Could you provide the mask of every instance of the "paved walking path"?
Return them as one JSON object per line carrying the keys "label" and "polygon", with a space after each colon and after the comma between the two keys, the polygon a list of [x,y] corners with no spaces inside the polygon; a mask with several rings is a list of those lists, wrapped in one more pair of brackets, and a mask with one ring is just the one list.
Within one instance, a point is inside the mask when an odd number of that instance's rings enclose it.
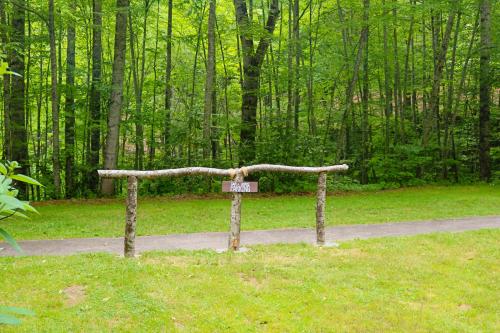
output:
{"label": "paved walking path", "polygon": [[[457,219],[415,222],[405,222],[380,224],[335,226],[326,228],[326,241],[337,241],[394,236],[401,236],[422,234],[438,232],[457,232],[489,228],[500,228],[500,216],[490,216],[488,217],[474,217]],[[123,254],[123,238],[80,238],[78,239],[50,240],[32,240],[19,242],[21,246],[27,255],[65,255],[89,252],[106,252]],[[206,249],[222,249],[227,247],[228,233],[222,232],[209,232],[207,233],[174,234],[159,236],[142,236],[136,238],[136,252],[156,250],[168,250],[185,249],[189,250]],[[292,243],[315,243],[315,229],[276,229],[275,230],[243,231],[241,235],[241,246],[261,244]],[[0,256],[11,256],[16,254],[11,247],[4,243],[0,243],[0,247],[6,247],[0,252]]]}

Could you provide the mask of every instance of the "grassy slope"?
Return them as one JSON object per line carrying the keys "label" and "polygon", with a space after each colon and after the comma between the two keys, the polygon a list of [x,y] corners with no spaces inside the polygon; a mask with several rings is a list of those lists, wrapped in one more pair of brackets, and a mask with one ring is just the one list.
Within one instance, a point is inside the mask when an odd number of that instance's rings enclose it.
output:
{"label": "grassy slope", "polygon": [[[434,187],[412,188],[388,191],[341,194],[327,198],[327,225],[342,224],[379,223],[393,221],[405,221],[486,215],[500,215],[500,187],[496,186],[479,185],[474,186]],[[107,200],[103,201],[84,201],[44,204],[38,207],[41,215],[29,220],[2,221],[2,225],[18,239],[58,238],[112,236],[123,236],[125,210],[123,200]],[[138,235],[143,235],[211,231],[227,231],[228,227],[230,199],[187,199],[177,200],[170,198],[148,198],[139,200],[138,225]],[[313,227],[315,222],[315,196],[282,196],[266,198],[246,195],[243,201],[242,230],[294,227]]]}
{"label": "grassy slope", "polygon": [[[2,329],[7,332],[98,332],[107,331],[150,332],[182,331],[191,332],[251,332],[258,331],[281,332],[448,332],[500,332],[498,287],[500,283],[500,230],[484,230],[458,234],[436,234],[423,236],[346,242],[339,248],[320,248],[304,245],[254,247],[251,252],[240,254],[216,254],[210,251],[190,252],[148,253],[136,260],[128,260],[104,254],[61,257],[0,258],[0,299],[3,304],[23,306],[36,311],[37,317],[26,318],[21,327]],[[71,302],[65,290],[85,290]]]}

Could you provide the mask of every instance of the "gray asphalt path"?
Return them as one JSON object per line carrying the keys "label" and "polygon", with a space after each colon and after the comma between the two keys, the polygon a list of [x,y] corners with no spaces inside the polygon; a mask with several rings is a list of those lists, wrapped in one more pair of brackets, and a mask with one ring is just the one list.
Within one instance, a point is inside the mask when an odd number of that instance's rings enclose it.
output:
{"label": "gray asphalt path", "polygon": [[[491,216],[487,217],[475,217],[455,219],[413,222],[404,222],[366,225],[350,225],[330,227],[326,228],[326,240],[330,242],[357,239],[424,234],[439,232],[457,232],[489,228],[500,228],[500,216]],[[86,238],[55,240],[31,240],[19,242],[21,246],[27,255],[65,255],[94,252],[105,252],[123,254],[123,237],[119,238]],[[175,234],[156,236],[142,236],[136,238],[136,252],[156,250],[171,250],[184,249],[188,250],[209,249],[222,249],[227,247],[228,234],[224,232],[209,232],[207,233]],[[263,244],[290,243],[315,243],[315,229],[276,229],[274,230],[243,231],[241,235],[241,246]],[[12,256],[18,254],[5,243],[0,243],[0,247],[5,247],[0,252],[0,256]]]}

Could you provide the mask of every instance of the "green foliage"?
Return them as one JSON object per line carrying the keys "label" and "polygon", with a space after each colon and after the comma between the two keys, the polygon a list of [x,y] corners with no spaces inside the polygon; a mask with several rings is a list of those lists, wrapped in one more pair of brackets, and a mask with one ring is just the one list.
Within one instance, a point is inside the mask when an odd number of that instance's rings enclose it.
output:
{"label": "green foliage", "polygon": [[[262,66],[258,96],[254,162],[296,165],[323,165],[347,161],[352,169],[342,179],[346,188],[353,188],[366,182],[374,188],[417,185],[442,181],[464,183],[478,180],[478,95],[480,28],[476,27],[477,1],[370,1],[367,76],[362,63],[359,67],[352,100],[347,103],[346,92],[353,77],[361,30],[365,26],[363,1],[298,0],[298,27],[293,21],[294,1],[280,1],[281,12]],[[203,118],[206,65],[208,1],[183,0],[173,2],[172,71],[172,109],[167,113],[165,105],[168,1],[131,1],[130,8],[131,31],[127,31],[127,43],[117,169],[134,169],[143,164],[147,170],[191,166],[236,167],[239,163],[242,91],[241,83],[242,47],[237,32],[253,37],[255,50],[259,39],[268,34],[262,29],[269,15],[268,1],[256,2],[248,10],[253,20],[239,30],[235,20],[234,1],[217,1],[215,106],[212,126],[217,152],[213,158],[203,157]],[[52,138],[49,89],[50,75],[46,1],[30,1],[30,26],[36,33],[25,39],[24,54],[30,53],[30,61],[25,64],[26,96],[25,104],[30,118],[17,126],[31,124],[30,139],[26,141],[30,173],[47,186],[34,194],[37,200],[54,198],[52,142],[74,135],[75,143],[71,150],[61,143],[61,153],[73,152],[72,181],[62,172],[63,183],[73,184],[72,196],[95,197],[100,195],[88,186],[89,174],[96,166],[89,164],[89,126],[99,126],[100,142],[105,144],[114,56],[115,1],[102,1],[102,65],[101,82],[95,82],[100,93],[101,119],[97,125],[90,125],[89,94],[92,78],[92,1],[75,1],[55,0],[56,16],[57,55],[62,54],[60,74],[66,74],[67,28],[74,23],[76,31],[75,86],[69,88],[63,76],[58,92],[62,105],[70,90],[75,95],[75,130],[73,134],[61,129],[60,138]],[[218,180],[194,177],[141,182],[141,194],[205,193],[218,190]],[[262,180],[261,191],[282,193],[310,191],[316,185],[314,177],[261,174],[256,177]],[[456,5],[461,18],[455,17],[439,90],[437,114],[430,109],[435,59],[441,49],[447,20]],[[498,89],[492,89],[491,118],[491,170],[499,170],[500,123],[498,103]],[[0,74],[6,71],[12,49],[24,53],[19,43],[9,42],[1,47]],[[365,82],[368,87],[368,128],[363,129],[362,121],[366,111],[361,103]],[[138,163],[139,126],[144,136],[144,162]],[[140,103],[136,96],[133,68],[143,84]],[[492,74],[498,67],[499,52],[492,51]],[[8,1],[4,9],[6,18],[12,17],[14,7]],[[492,41],[498,34],[498,20],[492,20]],[[130,43],[135,40],[135,65],[132,61]],[[423,143],[424,126],[429,128],[428,144]],[[5,40],[13,40],[10,26]],[[491,13],[497,13],[500,4],[496,2]],[[165,141],[167,117],[169,121],[168,136]],[[65,112],[61,112],[61,126],[64,120]],[[104,166],[102,156],[98,167]],[[343,138],[346,147],[339,146]]]}
{"label": "green foliage", "polygon": [[[28,202],[19,200],[17,197],[19,192],[13,185],[13,181],[38,186],[42,186],[39,182],[27,176],[20,174],[16,174],[15,171],[20,165],[16,162],[7,162],[6,164],[0,163],[0,221],[12,217],[28,218],[24,213],[29,212],[37,213],[36,209],[31,206]],[[5,324],[16,325],[22,322],[13,315],[35,315],[32,311],[21,308],[4,306],[0,306],[0,324]],[[2,228],[0,228],[0,236],[15,249],[22,254],[22,250],[12,236]]]}
{"label": "green foliage", "polygon": [[[41,186],[39,182],[27,176],[20,174],[16,174],[15,171],[19,166],[18,162],[8,162],[5,164],[0,163],[0,220],[6,219],[12,217],[18,217],[27,218],[24,212],[32,212],[37,213],[36,209],[31,206],[28,202],[19,200],[17,197],[20,192],[11,184],[15,181],[32,185]],[[22,252],[21,248],[19,247],[17,243],[4,229],[0,228],[0,235],[12,246],[18,251]]]}

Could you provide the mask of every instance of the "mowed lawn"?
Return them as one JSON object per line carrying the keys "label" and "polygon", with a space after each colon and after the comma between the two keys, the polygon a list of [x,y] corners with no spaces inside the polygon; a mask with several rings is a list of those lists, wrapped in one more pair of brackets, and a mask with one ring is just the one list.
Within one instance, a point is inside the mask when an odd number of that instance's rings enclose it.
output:
{"label": "mowed lawn", "polygon": [[[380,223],[488,215],[500,215],[500,186],[484,185],[473,186],[433,186],[374,192],[357,192],[332,194],[327,198],[326,217],[327,225]],[[122,236],[124,231],[125,207],[123,199],[104,199],[100,200],[60,201],[35,204],[40,212],[39,216],[32,215],[32,220],[16,219],[2,222],[2,226],[18,239],[41,239],[116,236]],[[137,235],[145,235],[198,232],[205,231],[225,231],[229,229],[230,196],[223,198],[202,198],[178,199],[170,197],[146,198],[139,198]],[[262,197],[249,194],[244,196],[242,207],[242,230],[248,230],[299,227],[315,227],[315,195]]]}
{"label": "mowed lawn", "polygon": [[498,287],[500,283],[500,229],[451,234],[436,234],[421,236],[344,242],[339,248],[319,248],[308,245],[280,245],[252,247],[250,252],[218,254],[212,251],[147,253],[136,259],[126,259],[106,254],[92,254],[63,257],[38,257],[0,258],[0,299],[2,304],[21,306],[34,310],[37,316],[24,318],[22,325],[17,327],[0,327],[1,332],[304,332],[500,332],[500,300]]}

